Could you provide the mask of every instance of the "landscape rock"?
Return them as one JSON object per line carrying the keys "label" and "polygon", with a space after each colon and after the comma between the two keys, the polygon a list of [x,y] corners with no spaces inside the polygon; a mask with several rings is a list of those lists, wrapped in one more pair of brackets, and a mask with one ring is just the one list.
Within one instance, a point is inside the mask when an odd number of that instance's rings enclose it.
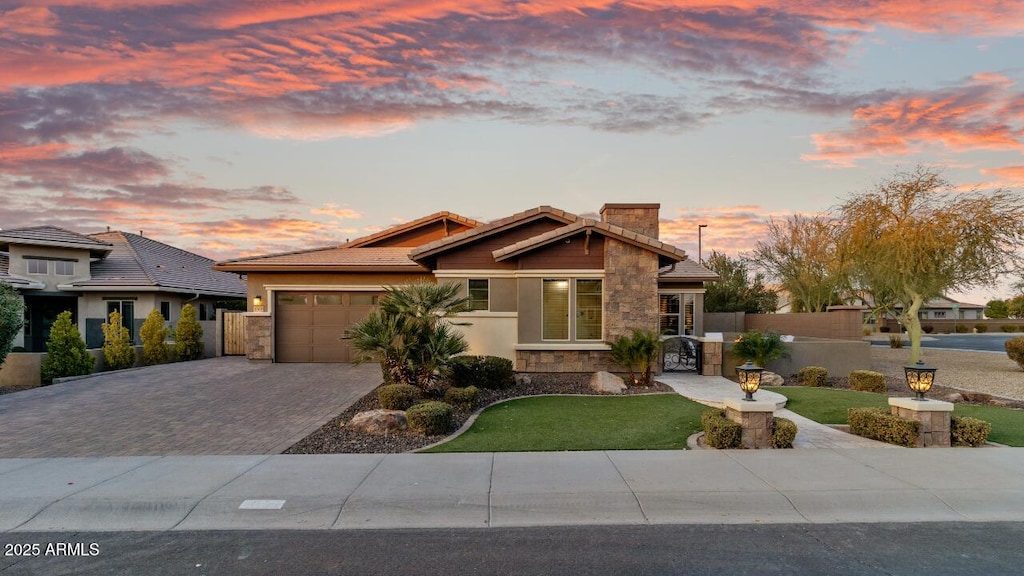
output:
{"label": "landscape rock", "polygon": [[620,394],[627,388],[622,378],[605,371],[601,371],[593,374],[591,377],[588,385],[592,390],[605,393]]}
{"label": "landscape rock", "polygon": [[764,371],[761,375],[760,386],[783,386],[785,381],[783,377],[775,373],[768,371]]}
{"label": "landscape rock", "polygon": [[374,434],[382,434],[386,432],[391,432],[403,430],[407,429],[407,421],[405,411],[377,409],[357,413],[348,424],[347,427],[354,430]]}
{"label": "landscape rock", "polygon": [[964,398],[962,394],[954,392],[946,395],[941,399],[947,402],[954,403],[964,402]]}
{"label": "landscape rock", "polygon": [[519,374],[517,373],[514,377],[515,384],[522,386],[528,386],[532,383],[532,379],[529,375],[525,374]]}

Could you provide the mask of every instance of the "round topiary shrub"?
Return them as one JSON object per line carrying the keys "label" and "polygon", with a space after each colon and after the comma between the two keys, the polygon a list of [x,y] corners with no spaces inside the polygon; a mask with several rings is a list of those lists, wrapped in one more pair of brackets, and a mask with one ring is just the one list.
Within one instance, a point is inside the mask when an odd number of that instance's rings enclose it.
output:
{"label": "round topiary shrub", "polygon": [[1004,345],[1008,357],[1015,362],[1024,370],[1024,336],[1008,339]]}
{"label": "round topiary shrub", "polygon": [[811,387],[819,387],[828,385],[828,369],[818,366],[808,366],[799,370],[796,375],[801,385]]}
{"label": "round topiary shrub", "polygon": [[961,324],[957,324],[955,328],[955,332],[959,334],[962,333],[968,333],[970,330],[968,326]]}
{"label": "round topiary shrub", "polygon": [[514,384],[514,373],[512,361],[506,358],[493,356],[485,356],[466,355],[452,358],[449,364],[450,373],[449,378],[453,387],[463,387],[474,386],[479,388],[496,389],[506,388]]}
{"label": "round topiary shrub", "polygon": [[392,384],[380,386],[377,391],[378,401],[383,409],[392,410],[406,410],[415,404],[421,395],[420,389],[415,386],[404,384]]}
{"label": "round topiary shrub", "polygon": [[406,412],[407,421],[410,428],[425,435],[439,435],[446,434],[451,430],[453,423],[453,411],[452,406],[443,402],[429,401],[410,407]]}
{"label": "round topiary shrub", "polygon": [[977,447],[985,445],[987,442],[988,436],[991,431],[991,423],[972,417],[951,417],[951,442],[953,446],[964,446]]}
{"label": "round topiary shrub", "polygon": [[445,391],[444,397],[444,401],[466,411],[472,410],[477,404],[479,396],[479,389],[473,386],[466,387],[452,387]]}
{"label": "round topiary shrub", "polygon": [[881,393],[885,393],[887,389],[884,374],[878,372],[867,370],[853,370],[849,376],[849,381],[852,389],[859,391]]}
{"label": "round topiary shrub", "polygon": [[41,370],[41,375],[43,383],[50,383],[56,378],[93,374],[95,366],[95,359],[88,353],[85,342],[82,338],[76,324],[73,323],[70,311],[64,311],[59,314],[55,322],[51,327],[47,344],[47,353],[42,361]]}
{"label": "round topiary shrub", "polygon": [[742,443],[742,429],[741,425],[726,418],[724,410],[714,409],[703,412],[700,419],[704,435],[704,444],[711,448],[722,449],[739,448]]}
{"label": "round topiary shrub", "polygon": [[933,325],[927,324],[926,325],[922,325],[922,331],[927,334],[931,334],[935,331],[935,327]]}
{"label": "round topiary shrub", "polygon": [[1012,333],[1017,331],[1017,327],[1015,325],[1009,324],[1005,324],[1000,326],[1001,331],[1005,333]]}
{"label": "round topiary shrub", "polygon": [[989,329],[988,325],[986,324],[978,323],[974,325],[975,332],[980,333],[987,333]]}
{"label": "round topiary shrub", "polygon": [[797,426],[792,420],[776,417],[772,417],[772,431],[771,444],[773,448],[780,449],[789,449],[793,448],[793,443],[797,434]]}

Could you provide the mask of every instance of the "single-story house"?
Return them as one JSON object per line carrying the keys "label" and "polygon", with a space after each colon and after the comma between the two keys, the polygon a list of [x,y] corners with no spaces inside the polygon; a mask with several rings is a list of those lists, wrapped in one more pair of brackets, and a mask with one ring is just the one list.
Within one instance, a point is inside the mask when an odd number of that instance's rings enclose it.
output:
{"label": "single-story house", "polygon": [[215,270],[246,275],[249,310],[246,321],[247,354],[250,359],[280,362],[349,362],[355,355],[343,334],[375,308],[387,287],[415,281],[458,282],[474,309],[460,317],[472,353],[512,358],[517,370],[542,372],[585,371],[611,368],[606,342],[635,328],[659,330],[664,334],[702,335],[703,282],[718,279],[717,275],[687,257],[682,249],[658,241],[660,204],[605,204],[599,220],[588,219],[546,205],[486,223],[442,211],[338,246],[217,262]]}
{"label": "single-story house", "polygon": [[24,327],[13,343],[29,352],[44,352],[50,327],[61,312],[70,311],[89,348],[101,347],[103,342],[101,326],[114,309],[120,313],[136,344],[140,344],[139,331],[147,315],[157,307],[167,322],[176,322],[183,304],[190,303],[197,308],[200,321],[214,320],[216,301],[245,298],[245,286],[238,275],[212,270],[214,261],[137,234],[115,231],[85,235],[54,226],[32,227],[0,230],[0,280],[11,284],[22,297],[26,306]]}

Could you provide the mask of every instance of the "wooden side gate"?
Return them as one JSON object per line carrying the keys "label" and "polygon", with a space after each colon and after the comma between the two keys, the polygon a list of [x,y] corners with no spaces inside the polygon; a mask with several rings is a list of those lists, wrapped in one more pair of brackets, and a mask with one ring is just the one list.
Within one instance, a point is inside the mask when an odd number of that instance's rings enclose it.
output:
{"label": "wooden side gate", "polygon": [[246,355],[245,334],[245,313],[238,311],[225,311],[223,318],[223,354],[227,356],[232,355]]}

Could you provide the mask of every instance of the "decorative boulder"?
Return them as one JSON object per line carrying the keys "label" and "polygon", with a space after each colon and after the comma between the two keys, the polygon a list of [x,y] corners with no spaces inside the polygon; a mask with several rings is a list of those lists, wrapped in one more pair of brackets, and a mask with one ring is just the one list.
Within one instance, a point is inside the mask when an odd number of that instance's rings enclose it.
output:
{"label": "decorative boulder", "polygon": [[352,429],[368,433],[379,433],[392,432],[407,429],[407,423],[406,415],[404,411],[378,409],[376,410],[366,411],[357,413],[352,419],[347,426]]}
{"label": "decorative boulder", "polygon": [[957,392],[953,392],[948,394],[942,398],[944,401],[952,403],[959,403],[965,400],[962,394]]}
{"label": "decorative boulder", "polygon": [[769,386],[773,387],[778,386],[784,386],[784,379],[779,375],[775,373],[767,371],[763,371],[761,375],[760,386]]}
{"label": "decorative boulder", "polygon": [[515,384],[522,386],[527,386],[532,383],[532,379],[528,374],[517,373],[514,377]]}
{"label": "decorative boulder", "polygon": [[590,379],[589,383],[589,387],[596,392],[604,393],[621,394],[626,388],[623,379],[615,375],[605,371],[601,371],[593,374]]}

